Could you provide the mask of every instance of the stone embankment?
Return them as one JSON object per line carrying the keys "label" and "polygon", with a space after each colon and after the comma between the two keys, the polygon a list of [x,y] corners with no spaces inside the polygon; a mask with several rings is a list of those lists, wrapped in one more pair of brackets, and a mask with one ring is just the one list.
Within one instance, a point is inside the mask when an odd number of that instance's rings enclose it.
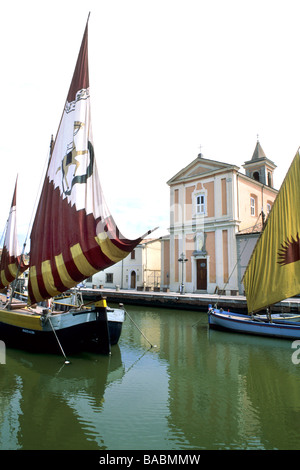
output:
{"label": "stone embankment", "polygon": [[[187,293],[182,294],[173,292],[165,292],[143,291],[119,289],[97,288],[81,288],[85,300],[92,300],[101,295],[107,298],[108,303],[122,303],[125,305],[134,305],[185,310],[197,310],[206,312],[209,304],[215,305],[226,310],[235,311],[239,313],[247,313],[247,306],[246,297],[238,295],[201,294]],[[272,307],[272,311],[276,312],[285,312],[300,313],[300,298],[292,298],[281,302]]]}

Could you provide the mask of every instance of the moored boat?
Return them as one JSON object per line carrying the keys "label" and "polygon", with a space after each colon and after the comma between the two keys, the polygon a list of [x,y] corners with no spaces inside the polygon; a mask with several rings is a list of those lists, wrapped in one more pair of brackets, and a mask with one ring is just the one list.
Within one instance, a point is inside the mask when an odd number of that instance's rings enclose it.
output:
{"label": "moored boat", "polygon": [[266,316],[261,317],[259,316],[252,316],[223,311],[222,309],[216,309],[209,306],[208,315],[208,321],[211,328],[234,332],[273,337],[289,339],[300,339],[300,324],[287,317],[272,316],[272,321]]}

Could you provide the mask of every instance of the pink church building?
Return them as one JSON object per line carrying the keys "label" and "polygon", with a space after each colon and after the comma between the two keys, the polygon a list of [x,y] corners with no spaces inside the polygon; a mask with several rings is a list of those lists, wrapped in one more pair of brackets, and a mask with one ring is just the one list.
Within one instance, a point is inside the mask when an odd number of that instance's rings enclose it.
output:
{"label": "pink church building", "polygon": [[246,265],[264,221],[268,214],[278,193],[273,187],[273,173],[276,166],[265,154],[258,140],[252,158],[243,165],[245,172],[241,174],[239,166],[204,158],[202,154],[171,178],[167,183],[170,188],[170,236],[162,239],[161,287],[169,287],[171,291],[199,292],[212,294],[221,290],[229,294],[243,293],[241,279]]}

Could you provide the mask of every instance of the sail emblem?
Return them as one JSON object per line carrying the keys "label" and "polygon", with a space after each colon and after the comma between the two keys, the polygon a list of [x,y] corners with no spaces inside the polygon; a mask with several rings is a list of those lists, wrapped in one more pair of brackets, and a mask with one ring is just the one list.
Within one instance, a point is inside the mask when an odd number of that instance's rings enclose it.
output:
{"label": "sail emblem", "polygon": [[278,252],[278,256],[279,258],[278,263],[282,266],[295,262],[300,260],[300,243],[299,234],[298,232],[295,240],[292,236],[292,240],[288,240],[281,244],[281,248]]}
{"label": "sail emblem", "polygon": [[[91,176],[93,172],[94,156],[93,146],[90,141],[88,141],[87,150],[77,150],[75,139],[75,137],[84,126],[84,123],[75,120],[74,125],[73,138],[72,142],[67,145],[67,149],[60,166],[57,170],[56,174],[61,170],[62,180],[62,191],[67,197],[71,194],[73,186],[77,183],[82,184],[86,183],[87,178]],[[79,142],[83,142],[81,138]]]}

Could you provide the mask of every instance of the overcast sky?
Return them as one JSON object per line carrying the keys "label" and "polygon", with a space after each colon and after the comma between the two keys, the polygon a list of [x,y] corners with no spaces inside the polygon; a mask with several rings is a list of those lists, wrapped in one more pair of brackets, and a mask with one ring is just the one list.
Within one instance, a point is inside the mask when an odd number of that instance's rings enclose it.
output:
{"label": "overcast sky", "polygon": [[207,158],[241,166],[252,157],[258,135],[266,156],[276,163],[274,187],[278,188],[300,144],[300,74],[299,1],[237,0],[85,0],[17,1],[1,4],[1,118],[0,156],[1,160],[1,196],[0,225],[2,233],[8,215],[16,177],[18,172],[18,226],[21,235],[26,234],[48,155],[51,134],[56,134],[75,65],[89,11],[89,51],[92,118],[95,151],[100,177],[108,205],[122,233],[130,238],[137,238],[150,228],[160,226],[157,236],[166,233],[169,225],[169,189],[166,182],[180,170],[194,160],[200,151]]}

